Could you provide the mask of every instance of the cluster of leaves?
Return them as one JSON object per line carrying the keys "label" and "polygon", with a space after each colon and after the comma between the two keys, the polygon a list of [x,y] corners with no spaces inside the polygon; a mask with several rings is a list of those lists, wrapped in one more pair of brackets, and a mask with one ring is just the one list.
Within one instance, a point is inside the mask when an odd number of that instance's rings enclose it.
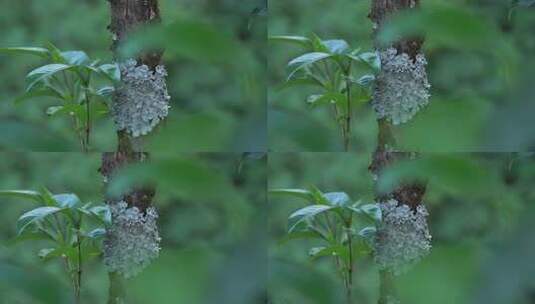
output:
{"label": "cluster of leaves", "polygon": [[376,52],[361,52],[360,48],[352,49],[346,41],[341,39],[327,40],[322,40],[313,33],[310,38],[301,36],[272,36],[269,40],[286,42],[300,45],[305,49],[305,53],[289,61],[288,65],[290,72],[286,82],[282,88],[305,85],[310,85],[321,88],[321,92],[308,96],[306,102],[313,107],[322,106],[332,106],[335,117],[340,126],[346,149],[351,135],[350,127],[352,110],[352,103],[359,103],[368,102],[371,98],[371,90],[376,74],[380,69],[380,60]]}
{"label": "cluster of leaves", "polygon": [[[0,53],[15,54],[27,54],[37,56],[46,60],[46,64],[30,71],[26,77],[27,84],[25,93],[16,99],[15,104],[33,98],[47,97],[60,101],[59,105],[48,107],[46,113],[51,116],[62,115],[70,117],[75,131],[80,141],[83,151],[88,150],[92,120],[108,113],[108,99],[114,90],[113,85],[120,81],[120,73],[117,63],[107,63],[101,64],[99,60],[91,60],[84,51],[62,51],[49,43],[46,48],[36,47],[16,47],[0,48]],[[94,75],[98,77],[101,85],[97,88],[93,84]]]}
{"label": "cluster of leaves", "polygon": [[47,261],[57,258],[63,261],[65,268],[72,280],[75,291],[79,292],[82,268],[82,262],[101,254],[100,246],[101,240],[105,233],[105,227],[111,223],[111,214],[107,206],[88,203],[84,204],[74,193],[53,194],[44,187],[41,191],[21,190],[12,190],[0,191],[0,196],[18,198],[40,204],[39,206],[21,215],[18,220],[17,225],[18,234],[16,240],[49,240],[53,246],[41,249],[37,255],[43,260]]}
{"label": "cluster of leaves", "polygon": [[288,234],[284,241],[295,239],[315,239],[321,241],[323,246],[309,248],[309,254],[312,259],[329,256],[334,258],[337,268],[347,288],[351,288],[353,269],[353,264],[356,258],[369,255],[372,250],[371,246],[377,230],[377,226],[382,220],[381,210],[376,203],[366,204],[360,201],[354,202],[345,192],[335,192],[323,193],[313,186],[310,190],[300,189],[275,189],[270,191],[271,193],[285,195],[303,199],[309,204],[305,207],[297,210],[288,217],[289,225]]}

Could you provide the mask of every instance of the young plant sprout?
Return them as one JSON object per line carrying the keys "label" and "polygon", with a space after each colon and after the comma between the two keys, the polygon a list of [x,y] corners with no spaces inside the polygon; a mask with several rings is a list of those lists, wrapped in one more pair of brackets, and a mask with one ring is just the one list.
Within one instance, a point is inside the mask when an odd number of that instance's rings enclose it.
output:
{"label": "young plant sprout", "polygon": [[82,286],[83,263],[94,257],[99,256],[101,252],[101,241],[106,232],[106,228],[111,222],[111,214],[109,208],[104,205],[97,205],[90,203],[83,203],[76,194],[71,193],[59,194],[52,194],[45,187],[41,191],[21,190],[14,190],[0,191],[0,196],[19,198],[39,204],[39,206],[21,215],[17,223],[17,240],[49,240],[50,246],[40,250],[38,256],[44,261],[55,259],[60,260],[71,280],[73,288],[75,303],[80,303],[80,294]]}
{"label": "young plant sprout", "polygon": [[[108,112],[108,99],[114,91],[114,84],[120,81],[120,72],[117,64],[102,64],[97,60],[91,60],[84,51],[62,51],[49,43],[46,48],[36,47],[20,47],[0,48],[0,53],[17,54],[28,54],[37,56],[46,60],[48,63],[29,72],[26,77],[27,85],[25,93],[15,100],[17,104],[27,99],[48,97],[60,101],[58,105],[48,107],[45,113],[51,116],[63,115],[70,119],[83,151],[87,152],[90,146],[91,129],[94,120]],[[94,79],[100,77],[99,86],[95,88]]]}
{"label": "young plant sprout", "polygon": [[355,202],[344,192],[323,193],[313,186],[310,190],[302,189],[274,189],[270,193],[297,197],[306,201],[308,205],[295,211],[288,217],[289,225],[287,240],[300,239],[317,239],[321,245],[309,249],[309,254],[312,259],[323,257],[332,257],[336,269],[344,284],[348,304],[353,303],[353,282],[356,258],[372,255],[380,271],[387,271],[396,275],[403,273],[429,253],[431,246],[431,236],[428,229],[427,220],[428,213],[423,205],[418,206],[416,210],[412,210],[408,205],[398,203],[395,199],[384,202],[365,204],[359,201]]}
{"label": "young plant sprout", "polygon": [[322,245],[309,249],[309,254],[312,259],[323,257],[332,257],[337,272],[343,281],[346,294],[347,304],[353,303],[353,282],[356,258],[371,253],[372,249],[371,245],[376,234],[376,227],[381,221],[381,210],[377,204],[363,204],[359,202],[353,202],[347,194],[342,192],[323,193],[314,187],[310,190],[300,189],[274,189],[271,193],[297,197],[305,200],[308,205],[292,213],[288,218],[289,224],[287,239],[297,239],[310,238],[318,240]]}
{"label": "young plant sprout", "polygon": [[294,36],[272,36],[269,40],[298,44],[305,49],[305,53],[289,61],[288,65],[290,72],[286,82],[282,88],[299,85],[311,85],[319,88],[318,92],[307,97],[306,101],[311,107],[326,106],[332,108],[333,116],[340,127],[345,151],[349,149],[351,137],[351,127],[354,104],[370,101],[372,88],[375,79],[375,75],[379,72],[381,65],[378,55],[374,52],[361,52],[359,48],[353,50],[346,41],[338,39],[332,40],[322,40],[314,34],[310,37]]}

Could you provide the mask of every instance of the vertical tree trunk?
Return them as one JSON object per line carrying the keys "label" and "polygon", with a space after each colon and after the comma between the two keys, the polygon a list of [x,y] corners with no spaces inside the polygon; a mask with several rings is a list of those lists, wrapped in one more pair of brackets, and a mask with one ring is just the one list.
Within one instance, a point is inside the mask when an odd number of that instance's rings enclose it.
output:
{"label": "vertical tree trunk", "polygon": [[[111,22],[108,28],[112,35],[113,42],[111,48],[114,54],[114,58],[119,59],[118,48],[119,44],[126,38],[131,31],[139,27],[147,24],[160,22],[160,16],[158,2],[157,0],[108,0],[110,4],[111,16]],[[102,154],[102,163],[99,171],[103,176],[106,184],[112,179],[115,172],[122,167],[126,165],[146,161],[149,157],[148,153],[141,151],[140,138],[136,138],[126,130],[117,130],[118,145],[116,152],[107,152]],[[123,201],[127,203],[129,207],[137,207],[143,214],[151,204],[155,193],[155,189],[151,187],[141,187],[133,190],[119,198],[115,197],[106,197],[106,203],[112,204],[118,201]],[[115,304],[124,303],[125,299],[125,283],[123,278],[118,273],[113,272],[109,273],[110,285],[108,304]],[[157,66],[160,64],[162,53],[161,51],[143,53],[136,60],[137,66],[145,65],[149,68],[151,72],[155,72]],[[118,97],[116,93],[113,98],[112,102],[116,103]]]}
{"label": "vertical tree trunk", "polygon": [[[378,136],[376,149],[372,156],[372,162],[368,168],[376,180],[380,175],[382,170],[386,167],[401,159],[405,159],[413,157],[412,153],[396,151],[396,141],[393,131],[392,123],[385,118],[378,118]],[[378,32],[386,19],[394,13],[401,10],[416,9],[419,5],[420,0],[372,0],[371,10],[369,17],[374,24],[374,30]],[[405,183],[400,185],[390,193],[380,193],[376,190],[376,201],[382,202],[392,198],[401,204],[407,204],[412,210],[416,210],[417,206],[422,203],[422,199],[427,187],[423,184]],[[383,304],[398,303],[394,283],[394,277],[392,273],[387,270],[380,270],[380,293],[378,303]],[[414,61],[421,50],[423,39],[418,38],[400,40],[388,47],[392,47],[396,49],[399,55],[405,53]],[[378,51],[382,48],[377,41],[374,45]]]}

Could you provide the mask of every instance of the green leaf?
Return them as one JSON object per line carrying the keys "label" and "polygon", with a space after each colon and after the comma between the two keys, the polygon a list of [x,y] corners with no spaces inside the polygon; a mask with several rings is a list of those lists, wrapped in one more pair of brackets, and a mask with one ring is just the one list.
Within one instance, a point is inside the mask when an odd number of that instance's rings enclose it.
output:
{"label": "green leaf", "polygon": [[363,75],[358,79],[353,82],[363,87],[370,88],[373,83],[375,80],[375,76],[373,75]]}
{"label": "green leaf", "polygon": [[102,222],[107,225],[111,224],[111,212],[108,206],[95,206],[89,209],[89,211],[93,214]]}
{"label": "green leaf", "polygon": [[81,65],[86,63],[90,61],[90,60],[87,54],[83,51],[64,51],[66,52],[61,52],[61,55],[67,64],[71,65]]}
{"label": "green leaf", "polygon": [[295,197],[303,199],[307,201],[312,201],[313,199],[312,193],[310,191],[303,189],[273,189],[269,191],[269,193],[279,195],[286,195]]}
{"label": "green leaf", "polygon": [[306,207],[305,207],[296,211],[289,216],[289,220],[290,224],[289,232],[293,232],[293,231],[297,226],[299,224],[306,219],[311,219],[317,215],[335,208],[334,206],[322,205],[311,205]]}
{"label": "green leaf", "polygon": [[336,206],[346,206],[350,201],[350,199],[348,195],[344,192],[328,192],[330,193],[325,193],[323,194],[325,198],[329,201],[331,205]]}
{"label": "green leaf", "polygon": [[103,97],[109,97],[114,93],[115,89],[113,86],[106,86],[99,89],[95,92],[95,94]]}
{"label": "green leaf", "polygon": [[378,204],[367,204],[359,207],[359,208],[362,212],[364,214],[376,222],[381,222],[382,218],[382,213],[380,208]]}
{"label": "green leaf", "polygon": [[343,109],[346,104],[346,98],[343,94],[336,92],[327,92],[329,93],[311,95],[307,98],[306,102],[311,105],[315,107],[317,106],[326,105],[336,104]]}
{"label": "green leaf", "polygon": [[333,56],[332,54],[320,52],[314,52],[310,53],[307,53],[291,60],[288,64],[289,67],[294,68],[288,77],[288,79],[292,79],[293,75],[298,71],[303,68],[314,63]]}
{"label": "green leaf", "polygon": [[349,255],[348,248],[344,246],[338,245],[334,246],[322,247],[315,247],[310,249],[309,251],[309,255],[312,259],[316,259],[321,257],[334,256],[338,256],[344,258],[348,258]]}
{"label": "green leaf", "polygon": [[27,212],[20,216],[17,223],[18,229],[18,235],[22,234],[27,227],[32,224],[39,221],[52,214],[60,212],[65,209],[57,207],[48,206],[46,207],[40,207]]}
{"label": "green leaf", "polygon": [[81,202],[81,201],[76,194],[70,193],[66,193],[68,194],[57,194],[52,196],[59,206],[63,208],[73,208],[82,203]]}
{"label": "green leaf", "polygon": [[95,239],[105,236],[106,232],[106,230],[102,228],[98,228],[94,229],[85,235],[90,238]]}
{"label": "green leaf", "polygon": [[369,242],[373,242],[377,232],[376,228],[371,226],[369,226],[360,230],[358,234],[362,237],[367,241]]}
{"label": "green leaf", "polygon": [[58,92],[50,88],[41,88],[32,90],[28,92],[26,92],[22,95],[18,97],[14,100],[14,103],[18,104],[19,103],[26,100],[38,97],[54,97],[59,99],[61,100],[64,98]]}
{"label": "green leaf", "polygon": [[34,55],[38,56],[42,58],[47,58],[49,54],[49,52],[47,49],[38,47],[7,47],[5,48],[0,48],[0,53],[13,54],[25,54]]}
{"label": "green leaf", "polygon": [[269,37],[269,41],[280,42],[287,42],[297,44],[306,47],[311,47],[311,41],[309,38],[301,36],[294,36],[278,35],[274,35],[276,36],[271,36]]}
{"label": "green leaf", "polygon": [[98,69],[102,75],[114,82],[119,82],[121,79],[120,69],[118,65],[119,64],[114,63],[112,64],[104,64],[99,66]]}
{"label": "green leaf", "polygon": [[52,116],[56,114],[62,110],[63,110],[64,107],[60,105],[61,106],[52,106],[47,108],[46,113],[48,115]]}
{"label": "green leaf", "polygon": [[29,84],[26,90],[27,92],[32,90],[33,87],[38,83],[49,77],[53,76],[55,73],[73,68],[74,67],[70,65],[54,63],[55,64],[49,64],[38,68],[33,70],[27,74],[27,78],[29,82]]}
{"label": "green leaf", "polygon": [[337,39],[335,40],[323,40],[322,43],[331,54],[341,54],[345,53],[349,50],[350,46],[349,45],[345,40]]}
{"label": "green leaf", "polygon": [[375,72],[379,72],[381,68],[381,63],[379,55],[375,52],[363,52],[365,53],[355,54],[346,54],[347,57],[358,62],[361,62],[365,64]]}
{"label": "green leaf", "polygon": [[57,248],[44,248],[39,251],[38,255],[42,260],[47,261],[55,257],[57,257],[61,256],[61,251]]}
{"label": "green leaf", "polygon": [[9,197],[18,198],[30,200],[39,203],[43,203],[43,198],[41,194],[39,192],[30,190],[3,190],[1,191],[0,192],[0,196],[4,196]]}

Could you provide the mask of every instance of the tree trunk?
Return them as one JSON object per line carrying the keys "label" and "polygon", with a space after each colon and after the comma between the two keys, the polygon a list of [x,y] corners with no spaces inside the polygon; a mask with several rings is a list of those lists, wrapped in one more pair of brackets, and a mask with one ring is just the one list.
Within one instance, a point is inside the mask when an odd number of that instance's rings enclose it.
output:
{"label": "tree trunk", "polygon": [[[393,131],[393,124],[384,118],[378,118],[378,131],[377,146],[375,151],[372,156],[372,162],[369,167],[369,170],[377,181],[383,169],[402,159],[414,158],[414,153],[396,151],[396,140]],[[402,10],[415,9],[419,6],[419,0],[372,0],[371,10],[369,17],[374,24],[374,29],[376,33],[380,30],[385,20],[394,13]],[[411,183],[402,183],[390,193],[380,193],[376,190],[376,201],[381,202],[392,199],[409,206],[412,210],[416,210],[417,206],[421,204],[426,190],[425,184]],[[398,303],[394,284],[394,278],[393,274],[386,270],[380,270],[380,292],[378,304]],[[405,53],[414,61],[420,52],[423,42],[422,38],[417,37],[410,39],[404,39],[396,42],[392,45],[386,47],[392,47],[396,49],[399,55]],[[379,51],[382,47],[376,42],[376,47]]]}
{"label": "tree trunk", "polygon": [[[158,2],[157,0],[109,0],[111,13],[111,22],[108,28],[112,34],[113,42],[111,48],[114,54],[114,58],[119,59],[118,48],[119,44],[123,41],[132,30],[144,25],[160,22],[160,16]],[[146,161],[149,157],[148,153],[141,151],[140,138],[136,138],[126,130],[117,130],[118,143],[116,152],[106,152],[102,154],[102,162],[99,170],[103,177],[106,185],[111,179],[118,169],[127,165]],[[156,190],[152,187],[148,186],[134,189],[120,197],[106,197],[106,204],[112,204],[119,201],[123,201],[127,203],[129,207],[137,207],[143,214],[151,204]],[[111,271],[109,275],[110,283],[109,297],[108,304],[125,303],[125,284],[124,279],[117,273]],[[162,51],[153,51],[141,54],[136,60],[137,66],[145,65],[149,68],[151,72],[155,72],[156,68],[160,63],[162,55]],[[112,103],[118,102],[118,95],[114,94]]]}

